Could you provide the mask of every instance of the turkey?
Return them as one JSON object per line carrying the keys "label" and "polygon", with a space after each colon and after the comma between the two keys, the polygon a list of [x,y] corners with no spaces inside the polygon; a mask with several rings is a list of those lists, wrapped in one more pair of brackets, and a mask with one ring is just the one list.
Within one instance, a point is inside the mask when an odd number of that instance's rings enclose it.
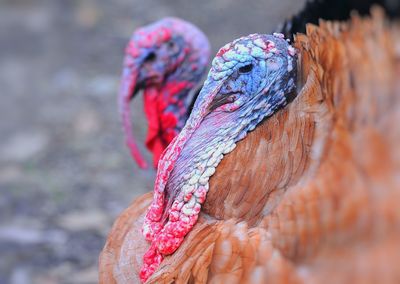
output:
{"label": "turkey", "polygon": [[144,89],[144,107],[149,125],[146,140],[146,146],[153,154],[153,164],[156,168],[161,153],[183,127],[188,117],[193,95],[192,89],[196,87],[203,74],[208,63],[210,46],[206,36],[195,26],[183,20],[176,18],[165,18],[147,26],[137,29],[133,34],[126,48],[123,66],[122,80],[118,100],[127,144],[133,157],[141,168],[146,168],[147,164],[141,155],[136,144],[132,130],[129,102],[140,90]]}
{"label": "turkey", "polygon": [[[140,277],[148,283],[279,283],[283,282],[300,283],[399,282],[400,274],[396,265],[400,259],[400,212],[396,203],[400,196],[400,153],[399,149],[400,133],[396,124],[400,116],[400,26],[387,22],[380,10],[375,10],[372,19],[353,18],[348,23],[322,22],[319,27],[308,25],[306,35],[298,35],[295,41],[299,62],[297,70],[294,50],[278,34],[274,36],[254,35],[237,40],[221,49],[213,63],[211,71],[185,127],[163,154],[156,179],[154,196],[147,194],[134,201],[115,222],[100,258],[100,283],[137,283]],[[280,109],[293,98],[296,69],[300,86],[298,95],[287,107]]]}

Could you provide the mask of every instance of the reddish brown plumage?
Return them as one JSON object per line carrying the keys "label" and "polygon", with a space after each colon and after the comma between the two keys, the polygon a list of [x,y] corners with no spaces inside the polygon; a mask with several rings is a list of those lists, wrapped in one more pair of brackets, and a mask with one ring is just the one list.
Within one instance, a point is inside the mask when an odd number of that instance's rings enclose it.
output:
{"label": "reddish brown plumage", "polygon": [[[319,27],[308,26],[307,35],[297,35],[296,44],[301,54],[301,80],[304,86],[296,99],[286,108],[265,121],[238,144],[236,149],[225,157],[210,180],[210,190],[199,221],[186,238],[183,244],[173,255],[166,258],[148,283],[307,283],[400,283],[400,272],[397,268],[400,261],[400,212],[398,204],[400,197],[400,131],[397,124],[400,116],[400,26],[386,24],[379,11],[375,11],[373,20],[354,19],[347,24],[324,22]],[[151,195],[147,194],[134,202],[116,221],[100,258],[100,283],[137,283],[143,253],[149,247],[139,232],[146,209],[151,200]]]}

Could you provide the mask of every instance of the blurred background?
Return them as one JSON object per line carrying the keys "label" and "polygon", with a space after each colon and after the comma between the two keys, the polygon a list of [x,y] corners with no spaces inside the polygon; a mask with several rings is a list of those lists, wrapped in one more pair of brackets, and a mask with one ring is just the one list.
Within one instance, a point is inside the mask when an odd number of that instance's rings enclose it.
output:
{"label": "blurred background", "polygon": [[[155,171],[140,171],[131,159],[124,142],[116,104],[116,98],[124,48],[133,29],[166,16],[178,16],[199,26],[211,40],[214,55],[220,46],[242,35],[271,32],[282,20],[300,9],[304,1],[284,0],[234,1],[224,0],[202,1],[172,0],[168,1],[150,0],[48,0],[40,1],[18,0],[1,0],[0,5],[0,85],[1,91],[0,114],[0,283],[97,283],[97,259],[113,220],[137,196],[152,189]],[[132,105],[135,130],[142,152],[146,152],[142,144],[146,131],[141,98],[137,98]]]}

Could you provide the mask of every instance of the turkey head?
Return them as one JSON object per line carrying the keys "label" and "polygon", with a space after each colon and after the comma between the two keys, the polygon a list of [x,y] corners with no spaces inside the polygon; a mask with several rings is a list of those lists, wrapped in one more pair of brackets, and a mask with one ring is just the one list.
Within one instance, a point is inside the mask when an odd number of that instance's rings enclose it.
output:
{"label": "turkey head", "polygon": [[171,143],[161,157],[156,178],[153,201],[146,215],[143,227],[143,234],[151,244],[149,251],[144,255],[144,262],[141,274],[143,282],[155,271],[165,255],[172,254],[179,246],[195,224],[209,189],[208,181],[225,155],[234,149],[237,142],[241,140],[263,120],[287,104],[287,97],[296,90],[296,52],[280,34],[268,35],[253,34],[236,40],[220,49],[212,63],[212,67],[185,126],[179,134]]}
{"label": "turkey head", "polygon": [[146,146],[153,154],[153,163],[156,168],[161,154],[166,147],[179,132],[186,122],[193,95],[191,91],[197,84],[201,78],[207,65],[209,56],[209,42],[203,33],[195,26],[185,21],[175,18],[166,18],[138,29],[134,32],[126,48],[123,66],[122,80],[119,93],[119,106],[127,145],[131,151],[131,155],[141,168],[147,168],[146,163],[139,151],[133,135],[129,102],[142,89],[144,94],[144,107],[148,122],[148,133],[146,139]]}

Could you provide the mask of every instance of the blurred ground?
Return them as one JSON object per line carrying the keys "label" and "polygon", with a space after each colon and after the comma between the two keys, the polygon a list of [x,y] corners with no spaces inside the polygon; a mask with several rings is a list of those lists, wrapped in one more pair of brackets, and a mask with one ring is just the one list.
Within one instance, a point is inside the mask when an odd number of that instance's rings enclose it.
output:
{"label": "blurred ground", "polygon": [[[282,0],[248,1],[244,0],[190,1],[87,0],[79,1],[49,0],[43,1],[1,0],[0,5],[0,81],[1,93],[0,114],[0,283],[97,283],[97,259],[113,220],[136,196],[152,189],[154,171],[139,171],[130,158],[123,142],[116,104],[116,96],[124,46],[134,28],[165,16],[177,16],[196,23],[210,38],[214,52],[225,43],[239,36],[257,32],[271,32],[281,20],[298,10],[304,1]],[[141,103],[138,99],[133,106],[135,131],[142,142],[146,130],[141,109]]]}

